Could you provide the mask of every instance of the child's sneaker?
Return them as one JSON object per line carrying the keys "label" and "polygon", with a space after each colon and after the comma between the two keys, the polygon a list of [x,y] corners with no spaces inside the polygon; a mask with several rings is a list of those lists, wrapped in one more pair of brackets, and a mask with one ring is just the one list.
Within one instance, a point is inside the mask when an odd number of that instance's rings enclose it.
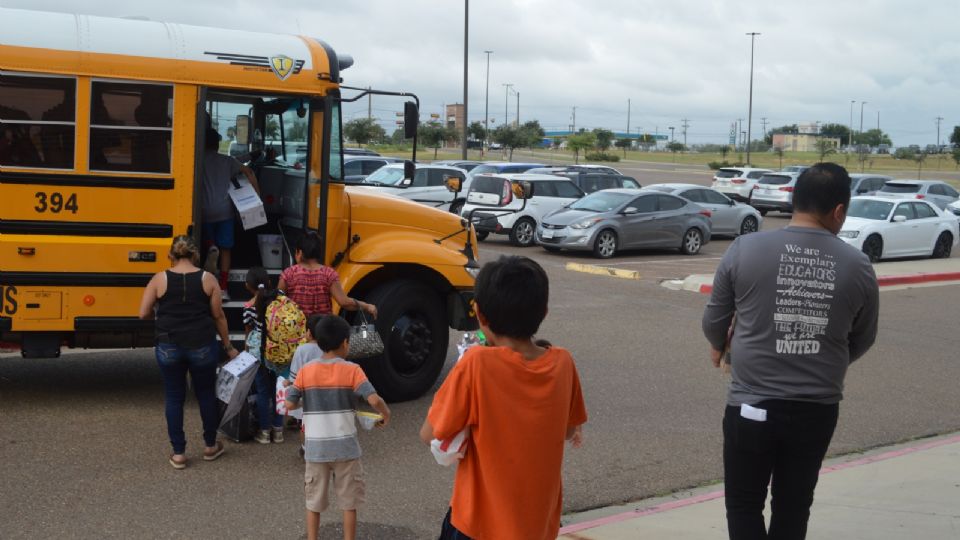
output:
{"label": "child's sneaker", "polygon": [[254,438],[255,441],[261,444],[271,444],[271,435],[270,430],[260,430]]}
{"label": "child's sneaker", "polygon": [[282,443],[284,440],[283,432],[283,428],[273,428],[272,432],[273,442],[276,443]]}

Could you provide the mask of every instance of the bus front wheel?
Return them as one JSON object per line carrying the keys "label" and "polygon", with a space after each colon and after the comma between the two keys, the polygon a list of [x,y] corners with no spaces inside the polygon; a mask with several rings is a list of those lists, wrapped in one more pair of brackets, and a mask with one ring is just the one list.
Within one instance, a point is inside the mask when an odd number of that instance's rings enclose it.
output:
{"label": "bus front wheel", "polygon": [[416,281],[403,279],[380,285],[367,296],[365,300],[377,306],[378,316],[375,325],[384,343],[384,355],[359,361],[379,395],[392,402],[411,400],[422,396],[435,384],[445,362],[449,337],[445,307],[439,295],[429,287]]}

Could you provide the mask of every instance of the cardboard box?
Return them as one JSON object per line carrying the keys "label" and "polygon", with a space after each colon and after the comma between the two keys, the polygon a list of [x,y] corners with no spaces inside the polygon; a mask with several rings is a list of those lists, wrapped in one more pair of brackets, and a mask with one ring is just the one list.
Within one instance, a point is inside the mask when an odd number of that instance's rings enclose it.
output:
{"label": "cardboard box", "polygon": [[255,375],[259,360],[247,352],[242,352],[235,358],[223,366],[218,373],[216,392],[218,399],[229,404],[238,402],[249,389]]}
{"label": "cardboard box", "polygon": [[246,178],[241,177],[236,179],[229,190],[229,195],[240,216],[244,230],[248,230],[266,224],[267,220],[263,203],[252,186]]}

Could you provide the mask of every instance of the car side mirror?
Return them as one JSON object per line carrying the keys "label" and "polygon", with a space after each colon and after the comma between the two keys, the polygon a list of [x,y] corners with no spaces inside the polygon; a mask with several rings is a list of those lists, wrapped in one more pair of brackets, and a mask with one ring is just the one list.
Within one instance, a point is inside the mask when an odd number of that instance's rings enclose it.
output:
{"label": "car side mirror", "polygon": [[413,179],[416,173],[416,165],[410,160],[404,160],[404,179],[411,180]]}
{"label": "car side mirror", "polygon": [[728,205],[731,206],[735,206],[737,202],[731,199],[727,199],[728,201]]}
{"label": "car side mirror", "polygon": [[533,183],[528,181],[511,181],[511,187],[514,197],[521,199],[529,199],[533,197],[535,189]]}
{"label": "car side mirror", "polygon": [[398,185],[400,186],[398,187],[406,188],[411,186],[414,179],[410,178],[405,178],[403,179],[402,179]]}
{"label": "car side mirror", "polygon": [[622,212],[623,215],[634,215],[639,213],[639,210],[635,207],[626,207]]}
{"label": "car side mirror", "polygon": [[907,221],[907,220],[906,216],[901,215],[897,215],[893,217],[892,222],[897,223],[903,223]]}
{"label": "car side mirror", "polygon": [[463,180],[456,176],[444,176],[444,183],[448,191],[454,193],[458,193],[462,190],[462,186]]}

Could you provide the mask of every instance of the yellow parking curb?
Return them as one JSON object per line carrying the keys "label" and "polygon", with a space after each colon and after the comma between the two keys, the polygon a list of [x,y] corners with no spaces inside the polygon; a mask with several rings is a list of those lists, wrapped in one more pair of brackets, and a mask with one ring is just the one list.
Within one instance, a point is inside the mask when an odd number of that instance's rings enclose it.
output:
{"label": "yellow parking curb", "polygon": [[566,263],[566,270],[580,272],[597,275],[603,275],[625,279],[640,280],[640,274],[638,271],[599,266],[590,264],[571,263]]}

